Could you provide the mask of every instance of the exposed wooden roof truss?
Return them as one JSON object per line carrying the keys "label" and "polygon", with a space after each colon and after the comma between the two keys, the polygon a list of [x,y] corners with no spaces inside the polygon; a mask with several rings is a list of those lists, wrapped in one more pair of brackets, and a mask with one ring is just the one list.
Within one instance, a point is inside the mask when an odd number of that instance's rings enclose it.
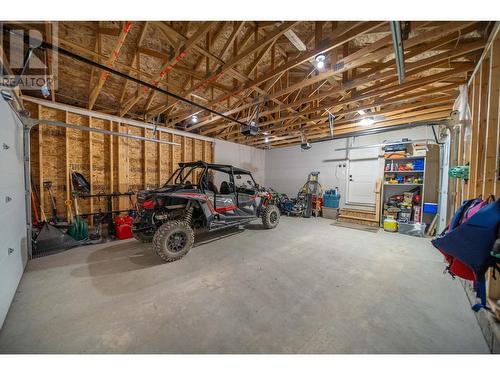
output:
{"label": "exposed wooden roof truss", "polygon": [[[365,129],[400,125],[407,122],[440,120],[448,117],[459,86],[467,81],[485,45],[491,26],[489,22],[405,22],[404,49],[406,80],[401,85],[398,80],[389,22],[267,22],[236,21],[192,22],[102,22],[61,22],[42,25],[40,31],[46,39],[53,38],[49,31],[58,26],[58,37],[53,42],[73,52],[194,101],[243,122],[254,120],[258,105],[259,135],[252,137],[242,136],[238,124],[209,113],[138,84],[62,56],[59,57],[58,89],[51,93],[53,100],[122,116],[151,121],[160,119],[160,125],[169,127],[182,126],[188,131],[262,148],[284,146],[299,143],[303,133],[308,140],[322,139],[329,136],[328,111],[335,115],[334,134],[350,134]],[[318,68],[315,59],[320,54],[325,56],[325,68]],[[361,119],[372,119],[369,125],[361,125]],[[197,122],[190,121],[196,113]]]}

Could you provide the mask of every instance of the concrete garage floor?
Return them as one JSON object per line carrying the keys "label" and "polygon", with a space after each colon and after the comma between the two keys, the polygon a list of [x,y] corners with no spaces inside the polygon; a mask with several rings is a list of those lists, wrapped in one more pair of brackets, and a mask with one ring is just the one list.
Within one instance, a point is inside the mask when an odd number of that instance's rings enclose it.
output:
{"label": "concrete garage floor", "polygon": [[262,230],[258,221],[242,232],[224,232],[225,237],[212,241],[209,235],[180,261],[164,265],[150,250],[150,245],[130,240],[79,248],[30,261],[0,336],[0,352],[9,353],[372,353],[488,353],[488,348],[459,281],[442,274],[444,262],[428,240],[383,232],[373,233],[332,226],[330,220],[283,217],[277,230]]}

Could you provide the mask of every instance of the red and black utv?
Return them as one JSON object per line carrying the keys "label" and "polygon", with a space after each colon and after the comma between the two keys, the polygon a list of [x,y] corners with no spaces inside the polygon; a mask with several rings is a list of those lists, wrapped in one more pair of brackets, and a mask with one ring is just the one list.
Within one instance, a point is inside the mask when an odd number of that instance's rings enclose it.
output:
{"label": "red and black utv", "polygon": [[279,209],[270,203],[271,193],[260,190],[250,172],[230,165],[214,164],[197,161],[198,162],[179,163],[179,167],[162,187],[157,189],[139,191],[137,196],[138,212],[133,224],[134,237],[143,242],[153,242],[153,249],[164,261],[169,262],[179,259],[189,251],[194,241],[194,231],[213,231],[225,228],[238,226],[260,218],[265,228],[272,229],[278,225],[280,216]]}

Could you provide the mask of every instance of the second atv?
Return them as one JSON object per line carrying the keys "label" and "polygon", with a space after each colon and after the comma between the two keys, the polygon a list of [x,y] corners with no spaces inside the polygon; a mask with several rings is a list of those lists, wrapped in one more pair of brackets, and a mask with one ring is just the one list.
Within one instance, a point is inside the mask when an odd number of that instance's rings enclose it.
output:
{"label": "second atv", "polygon": [[146,190],[138,192],[137,198],[138,212],[132,228],[135,238],[143,242],[152,242],[154,251],[166,262],[178,260],[190,250],[194,242],[194,231],[212,231],[242,225],[260,218],[265,228],[272,229],[278,225],[280,217],[279,209],[270,203],[271,193],[260,190],[250,172],[230,165],[212,164],[198,161],[187,163],[179,163],[179,167],[161,188],[153,190]]}

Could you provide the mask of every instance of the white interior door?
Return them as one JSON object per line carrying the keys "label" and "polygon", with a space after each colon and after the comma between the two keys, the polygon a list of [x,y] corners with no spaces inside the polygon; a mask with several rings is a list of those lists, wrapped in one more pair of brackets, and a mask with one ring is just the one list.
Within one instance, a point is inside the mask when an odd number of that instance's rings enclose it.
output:
{"label": "white interior door", "polygon": [[375,184],[379,174],[379,163],[378,159],[363,159],[361,160],[351,160],[349,163],[349,168],[347,186],[347,204],[375,205]]}

